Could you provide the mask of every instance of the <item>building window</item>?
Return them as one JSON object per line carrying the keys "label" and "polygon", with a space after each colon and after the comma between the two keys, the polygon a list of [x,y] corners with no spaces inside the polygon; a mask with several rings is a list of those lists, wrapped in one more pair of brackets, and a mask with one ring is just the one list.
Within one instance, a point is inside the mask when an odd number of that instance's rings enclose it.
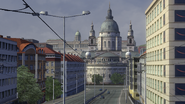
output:
{"label": "building window", "polygon": [[163,72],[164,78],[166,76],[166,72],[165,74],[166,70],[166,66],[164,64],[163,68]]}
{"label": "building window", "polygon": [[28,55],[25,55],[25,60],[28,60]]}
{"label": "building window", "polygon": [[54,66],[53,62],[51,62],[51,66]]}
{"label": "building window", "polygon": [[30,70],[33,70],[33,65],[30,65]]}
{"label": "building window", "polygon": [[52,69],[51,69],[51,70],[52,75],[54,70]]}
{"label": "building window", "polygon": [[165,47],[163,50],[163,59],[165,59]]}
{"label": "building window", "polygon": [[33,55],[30,55],[30,60],[33,60]]}
{"label": "building window", "polygon": [[185,13],[185,10],[175,10],[175,22],[185,22],[185,17],[184,19],[185,14],[184,16]]}
{"label": "building window", "polygon": [[164,93],[166,93],[166,82],[164,82]]}
{"label": "building window", "polygon": [[106,41],[104,41],[104,47],[106,47]]}
{"label": "building window", "polygon": [[93,39],[91,39],[91,44],[93,44]]}
{"label": "building window", "polygon": [[108,46],[110,49],[110,41],[108,41]]}
{"label": "building window", "polygon": [[159,5],[157,5],[157,16],[159,13]]}
{"label": "building window", "polygon": [[165,14],[163,14],[163,25],[165,25]]}
{"label": "building window", "polygon": [[162,2],[160,2],[160,12],[162,12]]}
{"label": "building window", "polygon": [[46,73],[49,73],[49,69],[48,70],[47,68]]}
{"label": "building window", "polygon": [[19,54],[18,57],[19,60],[22,60],[22,54]]}
{"label": "building window", "polygon": [[109,78],[111,78],[111,74],[109,74]]}
{"label": "building window", "polygon": [[115,46],[115,41],[112,41],[112,48],[116,47]]}
{"label": "building window", "polygon": [[163,0],[163,9],[165,9],[165,0]]}
{"label": "building window", "polygon": [[163,43],[165,43],[165,30],[163,33]]}

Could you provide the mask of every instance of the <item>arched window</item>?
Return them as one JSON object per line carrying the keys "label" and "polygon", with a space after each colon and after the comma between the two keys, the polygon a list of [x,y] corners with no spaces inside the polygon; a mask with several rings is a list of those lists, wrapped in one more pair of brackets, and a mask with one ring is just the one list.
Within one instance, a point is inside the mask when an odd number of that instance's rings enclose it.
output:
{"label": "arched window", "polygon": [[115,46],[115,41],[112,41],[112,48],[116,47]]}
{"label": "arched window", "polygon": [[110,49],[110,41],[108,41],[108,46]]}
{"label": "arched window", "polygon": [[132,43],[132,39],[129,39],[129,43]]}
{"label": "arched window", "polygon": [[93,39],[91,39],[91,44],[93,44]]}
{"label": "arched window", "polygon": [[106,41],[104,41],[104,47],[106,47]]}

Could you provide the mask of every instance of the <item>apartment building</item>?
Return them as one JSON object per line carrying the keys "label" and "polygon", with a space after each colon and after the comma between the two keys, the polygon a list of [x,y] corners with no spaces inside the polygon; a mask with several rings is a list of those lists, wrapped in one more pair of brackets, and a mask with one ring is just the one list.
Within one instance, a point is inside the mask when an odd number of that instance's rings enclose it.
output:
{"label": "apartment building", "polygon": [[1,34],[0,36],[0,104],[7,103],[11,103],[17,99],[17,50],[17,43],[13,41],[5,39]]}
{"label": "apartment building", "polygon": [[[137,66],[139,61],[139,57],[132,57],[131,62],[129,64],[129,93],[134,103],[134,104],[138,104],[139,102],[139,95],[137,91]],[[132,56],[132,53],[131,54]]]}
{"label": "apartment building", "polygon": [[185,64],[184,60],[185,56],[185,47],[184,43],[185,37],[185,0],[153,0],[145,12],[146,18],[146,31],[147,53],[147,57],[146,61],[147,69],[147,104],[184,104],[185,102],[185,97],[182,95],[185,95],[185,68],[184,70]]}
{"label": "apartment building", "polygon": [[145,92],[146,94],[145,90],[146,92],[145,88],[146,90],[146,85],[145,81],[146,77],[146,50],[141,56],[140,54],[139,61],[139,62],[137,66],[137,91],[139,95],[139,97],[140,103],[145,104],[146,99],[145,98]]}
{"label": "apartment building", "polygon": [[[65,83],[65,96],[69,96],[80,92],[84,90],[84,72],[85,64],[83,60],[78,56],[70,54],[66,54],[65,57],[65,74],[66,78]],[[62,76],[58,77],[61,83],[63,84],[63,55],[61,52],[61,75]],[[63,96],[62,94],[61,97]]]}
{"label": "apartment building", "polygon": [[60,65],[61,59],[61,55],[55,51],[49,48],[45,47],[43,48],[42,48],[46,55],[46,63],[45,68],[46,66],[45,78],[50,77],[56,76],[57,78],[59,75],[59,73],[57,73],[53,74],[53,71],[57,72],[61,70],[61,63]]}
{"label": "apartment building", "polygon": [[[43,50],[39,48],[36,47],[33,43],[23,39],[16,38],[12,38],[9,36],[5,39],[10,40],[16,42],[17,44],[18,49],[19,49],[17,53],[17,61],[16,66],[18,67],[22,65],[27,66],[30,71],[30,72],[34,74],[36,79],[37,79],[37,83],[40,85],[42,92],[45,92],[45,79],[46,81],[45,74],[45,70],[46,72],[45,65],[45,61],[46,63],[45,56],[46,56]],[[38,101],[39,104],[44,102],[45,100],[45,94],[42,99]]]}

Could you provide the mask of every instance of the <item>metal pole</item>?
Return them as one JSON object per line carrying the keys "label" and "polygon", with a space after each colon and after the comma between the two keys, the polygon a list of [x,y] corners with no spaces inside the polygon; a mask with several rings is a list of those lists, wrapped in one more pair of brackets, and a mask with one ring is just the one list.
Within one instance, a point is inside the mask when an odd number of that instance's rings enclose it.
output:
{"label": "metal pole", "polygon": [[76,74],[76,95],[77,93],[77,72]]}
{"label": "metal pole", "polygon": [[53,72],[53,104],[54,102],[54,70]]}
{"label": "metal pole", "polygon": [[86,104],[86,63],[84,63],[84,67],[85,65],[84,70],[84,104]]}
{"label": "metal pole", "polygon": [[63,39],[64,37],[63,46],[63,104],[65,104],[65,15],[63,19],[64,19],[64,29],[63,27],[64,31],[63,29],[64,33],[64,35]]}
{"label": "metal pole", "polygon": [[[127,80],[128,74],[127,70],[129,70],[129,61],[127,59],[127,65],[128,65],[126,69],[126,81],[125,79],[126,87],[125,85],[126,89],[127,89],[128,85],[127,87],[128,81]],[[127,90],[124,90],[126,91],[125,96],[126,104],[127,102]]]}
{"label": "metal pole", "polygon": [[94,98],[95,96],[95,58],[94,60]]}
{"label": "metal pole", "polygon": [[147,104],[146,101],[146,64],[144,65],[145,71],[144,70],[145,73],[145,104]]}
{"label": "metal pole", "polygon": [[103,92],[104,90],[104,75],[105,77],[104,72],[104,63],[103,66]]}

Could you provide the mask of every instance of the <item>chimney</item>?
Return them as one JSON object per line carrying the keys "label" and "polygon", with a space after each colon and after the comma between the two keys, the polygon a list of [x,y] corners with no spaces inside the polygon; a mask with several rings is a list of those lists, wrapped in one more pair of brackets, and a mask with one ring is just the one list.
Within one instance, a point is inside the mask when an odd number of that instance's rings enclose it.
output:
{"label": "chimney", "polygon": [[25,39],[23,37],[20,39]]}
{"label": "chimney", "polygon": [[11,36],[6,36],[6,38],[11,38]]}

